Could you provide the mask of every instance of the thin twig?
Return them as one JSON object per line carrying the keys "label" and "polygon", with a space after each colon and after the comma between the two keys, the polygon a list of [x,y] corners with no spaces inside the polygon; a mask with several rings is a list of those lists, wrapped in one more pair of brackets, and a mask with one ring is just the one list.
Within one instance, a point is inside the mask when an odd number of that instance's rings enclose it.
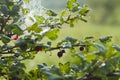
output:
{"label": "thin twig", "polygon": [[[9,50],[12,50],[18,46],[14,46],[9,48],[8,48],[1,51],[0,50],[0,54],[15,54],[15,52],[9,52]],[[71,49],[69,47],[59,46],[57,47],[52,47],[45,51],[49,51],[61,49],[63,48],[64,49]],[[71,46],[74,47],[83,46],[83,47],[87,45],[75,44]],[[29,52],[33,52],[37,50],[33,49],[31,50],[27,50],[24,52],[28,53]]]}

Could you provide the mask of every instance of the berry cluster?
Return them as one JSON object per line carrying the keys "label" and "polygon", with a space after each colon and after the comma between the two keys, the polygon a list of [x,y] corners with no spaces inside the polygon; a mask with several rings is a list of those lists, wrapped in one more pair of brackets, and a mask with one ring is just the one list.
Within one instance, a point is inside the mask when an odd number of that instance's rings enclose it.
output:
{"label": "berry cluster", "polygon": [[[60,50],[57,54],[57,55],[60,59],[63,55],[64,52],[65,54],[65,52],[64,48],[63,50]],[[79,50],[82,51],[86,50],[85,49],[84,46],[80,46]]]}

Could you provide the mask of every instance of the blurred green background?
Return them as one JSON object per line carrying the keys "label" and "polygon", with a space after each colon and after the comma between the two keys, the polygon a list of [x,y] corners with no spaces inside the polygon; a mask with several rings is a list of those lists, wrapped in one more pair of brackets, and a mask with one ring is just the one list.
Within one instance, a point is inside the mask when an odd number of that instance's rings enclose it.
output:
{"label": "blurred green background", "polygon": [[[82,7],[85,4],[87,4],[90,8],[91,11],[90,12],[86,18],[88,21],[89,22],[85,23],[81,21],[77,23],[76,23],[75,27],[71,28],[70,29],[69,25],[63,25],[63,29],[62,27],[59,37],[56,41],[54,41],[53,45],[54,47],[55,43],[60,41],[66,37],[68,36],[79,39],[83,39],[88,36],[94,36],[97,40],[97,38],[109,35],[113,36],[113,42],[115,43],[119,43],[120,41],[120,30],[120,4],[119,6],[120,0],[78,0]],[[67,52],[63,57],[59,59],[57,56],[57,52],[58,52],[57,50],[55,51],[45,53],[43,52],[39,52],[36,56],[34,60],[27,60],[27,66],[30,68],[32,68],[36,66],[36,64],[44,63],[48,63],[46,64],[51,65],[56,64],[56,65],[60,62],[64,63],[68,61],[72,62],[73,63],[77,63],[78,58],[73,57],[69,50]],[[42,6],[44,6],[46,8],[51,9],[58,12],[56,13],[58,13],[64,9],[67,2],[67,0],[42,0]],[[50,40],[46,38],[42,41],[45,42]],[[52,56],[49,55],[52,53]]]}

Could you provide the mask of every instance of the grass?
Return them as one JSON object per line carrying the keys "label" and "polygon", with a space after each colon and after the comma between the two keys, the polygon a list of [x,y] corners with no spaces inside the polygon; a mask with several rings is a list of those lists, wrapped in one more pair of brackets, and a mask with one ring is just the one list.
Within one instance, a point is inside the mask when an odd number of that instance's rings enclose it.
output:
{"label": "grass", "polygon": [[[88,36],[94,36],[97,40],[100,36],[101,37],[109,35],[113,36],[113,42],[115,43],[117,42],[115,41],[120,42],[119,36],[120,32],[119,29],[120,31],[120,27],[118,26],[102,25],[95,25],[90,23],[86,23],[80,22],[76,24],[75,27],[71,28],[70,29],[69,25],[63,25],[63,28],[61,30],[57,40],[53,41],[53,45],[55,45],[55,43],[60,41],[66,37],[68,36],[71,37],[76,38],[81,40]],[[62,58],[58,58],[57,56],[57,52],[59,51],[55,50],[57,51],[52,51],[51,53],[49,52],[45,53],[43,52],[39,52],[36,56],[34,60],[29,60],[25,61],[27,66],[29,66],[28,69],[30,69],[36,66],[37,64],[46,63],[49,65],[54,65],[52,64],[58,65],[59,62],[64,63],[68,61],[73,62],[74,62],[73,58],[74,59],[71,55],[69,51],[67,51],[67,52]],[[46,42],[50,39],[45,38],[43,41],[44,42]],[[52,53],[52,56],[49,55]]]}

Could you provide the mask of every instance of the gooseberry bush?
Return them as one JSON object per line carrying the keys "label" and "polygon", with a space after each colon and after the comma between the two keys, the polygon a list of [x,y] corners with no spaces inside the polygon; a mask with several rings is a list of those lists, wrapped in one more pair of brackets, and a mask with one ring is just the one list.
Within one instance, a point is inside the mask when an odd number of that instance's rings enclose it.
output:
{"label": "gooseberry bush", "polygon": [[[58,38],[59,32],[62,27],[63,24],[67,24],[71,26],[69,27],[74,27],[74,24],[80,20],[81,21],[88,22],[85,18],[90,9],[86,6],[82,6],[76,1],[78,0],[68,0],[66,6],[66,7],[62,12],[58,14],[55,12],[51,10],[46,10],[45,13],[48,17],[46,19],[44,16],[34,15],[36,20],[36,21],[33,25],[27,26],[24,30],[20,28],[20,25],[25,23],[23,22],[25,21],[21,22],[20,18],[29,13],[29,9],[24,8],[22,5],[24,3],[29,3],[30,0],[0,0],[0,80],[119,80],[120,76],[120,46],[116,44],[112,43],[112,36],[107,36],[96,39],[95,38],[91,36],[86,37],[82,40],[76,39],[71,37],[67,37],[63,40],[57,43],[56,46],[52,46],[51,43]],[[56,65],[48,66],[46,63],[40,64],[35,68],[27,72],[26,69],[25,63],[21,62],[29,59],[34,59],[35,55],[39,52],[43,51],[47,52],[55,50],[58,50],[58,53],[56,53],[56,57],[62,58],[66,52],[67,51],[66,49],[70,50],[73,55],[79,59],[76,64],[68,62],[64,63],[58,63],[58,65]],[[47,43],[43,43],[40,41],[47,37],[51,42],[49,40]],[[42,34],[39,34],[45,29],[43,28],[48,28],[50,29]],[[24,33],[28,31],[28,34]],[[31,17],[30,20],[32,20]]]}

